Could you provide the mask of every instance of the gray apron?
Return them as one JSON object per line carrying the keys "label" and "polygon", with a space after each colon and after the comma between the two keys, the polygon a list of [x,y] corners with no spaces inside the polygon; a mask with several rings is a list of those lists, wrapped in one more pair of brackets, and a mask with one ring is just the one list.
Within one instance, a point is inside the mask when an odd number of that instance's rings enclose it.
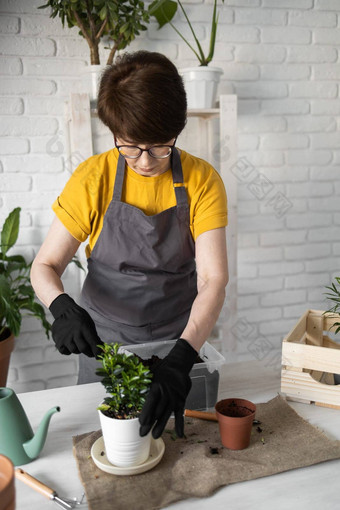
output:
{"label": "gray apron", "polygon": [[[190,229],[190,213],[187,195],[183,182],[182,167],[178,150],[174,149],[171,157],[172,175],[177,205],[155,215],[147,216],[142,210],[121,201],[125,172],[125,159],[119,155],[112,199],[105,215],[101,233],[88,260],[88,273],[82,289],[81,304],[89,313],[95,322],[99,337],[106,343],[117,342],[124,344],[132,344],[174,339],[179,337],[187,324],[192,304],[197,294],[197,277],[195,259],[195,248]],[[98,361],[81,354],[79,358],[79,373],[78,384],[98,381],[95,371],[99,365]]]}

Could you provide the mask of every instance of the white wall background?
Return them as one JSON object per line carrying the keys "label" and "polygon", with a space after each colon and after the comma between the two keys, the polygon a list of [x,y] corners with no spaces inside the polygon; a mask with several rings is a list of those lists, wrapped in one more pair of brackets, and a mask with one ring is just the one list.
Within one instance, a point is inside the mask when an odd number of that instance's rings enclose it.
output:
{"label": "white wall background", "polygon": [[[258,359],[278,370],[281,340],[305,308],[325,308],[324,289],[339,272],[340,238],[340,109],[339,86],[340,5],[338,0],[226,0],[221,12],[214,64],[224,69],[219,93],[235,93],[238,97],[239,160],[235,173],[238,183],[239,266],[238,315],[233,322],[232,333],[237,339],[238,355],[225,353],[230,359]],[[59,19],[51,20],[47,10],[37,10],[44,0],[0,0],[0,154],[0,223],[15,206],[22,207],[20,236],[17,250],[32,258],[43,240],[52,219],[51,204],[69,177],[64,126],[64,104],[71,91],[82,91],[80,73],[88,59],[88,48],[76,29],[62,29]],[[17,391],[28,391],[72,384],[76,381],[77,358],[61,356],[56,352],[52,341],[47,341],[38,321],[26,318],[11,361],[8,384]],[[157,31],[155,23],[128,48],[160,51],[173,60],[178,67],[197,64],[170,26]],[[189,16],[205,45],[210,23],[211,1],[184,1]],[[70,267],[65,276],[66,289],[76,297],[79,290],[79,272]],[[188,34],[183,17],[178,15],[175,23]],[[223,339],[216,339],[216,344],[223,352]],[[213,150],[210,160],[217,165],[216,154]]]}

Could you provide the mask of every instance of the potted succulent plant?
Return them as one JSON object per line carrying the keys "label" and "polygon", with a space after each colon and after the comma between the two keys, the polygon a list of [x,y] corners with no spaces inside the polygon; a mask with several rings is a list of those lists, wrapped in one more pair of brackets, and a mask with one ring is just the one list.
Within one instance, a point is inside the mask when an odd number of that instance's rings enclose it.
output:
{"label": "potted succulent plant", "polygon": [[[217,0],[214,0],[211,24],[209,48],[208,53],[205,53],[192,25],[181,1],[167,0],[154,0],[150,6],[150,14],[156,18],[160,28],[169,23],[171,26],[195,55],[199,63],[197,67],[191,67],[180,69],[179,71],[183,78],[187,93],[188,105],[189,108],[210,108],[215,105],[217,88],[220,78],[223,73],[222,69],[215,67],[208,67],[214,56],[215,46],[219,15],[217,11]],[[172,20],[178,9],[178,5],[187,22],[194,40],[194,44],[191,44],[175,25]]]}
{"label": "potted succulent plant", "polygon": [[112,65],[117,51],[126,48],[141,32],[146,30],[146,25],[149,21],[150,17],[148,10],[144,7],[144,2],[139,0],[74,0],[70,1],[60,0],[49,0],[38,9],[51,8],[50,18],[59,17],[64,28],[66,20],[68,28],[79,27],[79,33],[86,41],[90,50],[90,65],[88,69],[88,77],[93,87],[90,91],[90,99],[96,99],[97,95],[98,78],[104,67],[100,65],[99,45],[104,36],[111,45],[106,65]]}
{"label": "potted succulent plant", "polygon": [[151,382],[152,375],[148,367],[144,365],[138,357],[126,351],[122,351],[118,343],[113,344],[104,344],[99,346],[102,351],[98,358],[102,366],[96,370],[96,374],[102,377],[102,383],[108,394],[98,408],[107,459],[115,466],[122,467],[127,467],[142,464],[149,456],[151,441],[151,433],[144,437],[140,437],[139,432],[140,427],[138,417],[144,404]]}
{"label": "potted succulent plant", "polygon": [[14,337],[18,336],[21,330],[22,316],[25,314],[36,317],[40,320],[48,337],[52,325],[47,321],[44,309],[40,304],[35,301],[35,294],[30,282],[30,273],[31,263],[26,262],[25,258],[21,254],[12,255],[8,255],[9,250],[14,246],[18,238],[21,208],[17,207],[9,214],[4,223],[1,231],[0,244],[0,387],[6,386],[7,376],[11,352],[14,348]]}

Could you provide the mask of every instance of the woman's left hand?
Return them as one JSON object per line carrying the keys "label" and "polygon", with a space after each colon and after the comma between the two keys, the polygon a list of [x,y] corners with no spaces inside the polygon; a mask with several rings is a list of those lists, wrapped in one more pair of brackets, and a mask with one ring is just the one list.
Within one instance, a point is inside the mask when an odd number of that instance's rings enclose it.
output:
{"label": "woman's left hand", "polygon": [[173,411],[175,416],[175,430],[178,437],[183,437],[184,433],[184,414],[185,402],[191,387],[190,371],[197,358],[198,352],[185,340],[180,338],[166,357],[151,368],[153,375],[151,387],[139,419],[140,423],[140,436],[146,436],[152,428],[152,435],[155,439],[161,436],[161,435]]}

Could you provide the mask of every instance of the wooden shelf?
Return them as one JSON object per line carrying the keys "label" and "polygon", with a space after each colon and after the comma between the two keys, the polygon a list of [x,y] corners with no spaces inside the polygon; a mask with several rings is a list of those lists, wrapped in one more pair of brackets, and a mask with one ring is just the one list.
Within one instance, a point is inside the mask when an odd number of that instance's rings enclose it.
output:
{"label": "wooden shelf", "polygon": [[[189,109],[187,112],[187,116],[190,117],[198,117],[203,118],[209,120],[207,119],[215,118],[220,116],[220,109],[218,108],[212,108],[210,109]],[[98,117],[98,113],[97,108],[90,108],[91,116],[92,117],[96,118]]]}
{"label": "wooden shelf", "polygon": [[187,112],[187,116],[190,117],[199,117],[207,119],[218,117],[220,116],[220,109],[218,108],[212,108],[210,109],[189,109]]}

